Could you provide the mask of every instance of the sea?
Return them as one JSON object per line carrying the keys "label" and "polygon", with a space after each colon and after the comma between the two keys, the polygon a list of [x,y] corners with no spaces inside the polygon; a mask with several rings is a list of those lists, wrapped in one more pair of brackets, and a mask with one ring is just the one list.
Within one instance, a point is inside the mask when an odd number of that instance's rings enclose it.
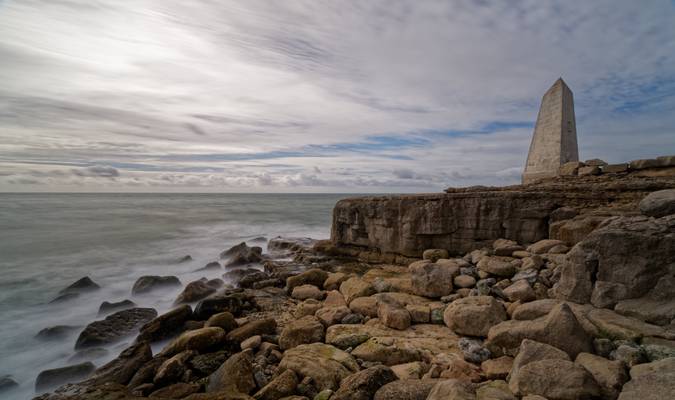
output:
{"label": "sea", "polygon": [[[20,386],[0,394],[3,399],[29,399],[35,396],[35,377],[43,370],[71,365],[76,338],[85,325],[97,319],[98,308],[103,301],[113,302],[130,299],[140,306],[155,308],[160,314],[169,310],[182,287],[152,292],[142,297],[131,296],[131,288],[138,277],[145,275],[176,275],[184,284],[202,277],[220,279],[225,270],[194,272],[211,261],[217,261],[221,252],[240,242],[266,247],[260,238],[293,237],[329,238],[332,208],[339,199],[356,196],[350,194],[11,194],[1,193],[0,198],[0,377],[9,376]],[[60,290],[86,275],[102,288],[69,301],[50,304]],[[57,325],[78,327],[64,337],[56,340],[42,340],[35,337],[40,330]],[[110,345],[108,354],[92,360],[97,367],[114,358],[130,341]],[[176,261],[189,254],[193,260],[181,263]]]}

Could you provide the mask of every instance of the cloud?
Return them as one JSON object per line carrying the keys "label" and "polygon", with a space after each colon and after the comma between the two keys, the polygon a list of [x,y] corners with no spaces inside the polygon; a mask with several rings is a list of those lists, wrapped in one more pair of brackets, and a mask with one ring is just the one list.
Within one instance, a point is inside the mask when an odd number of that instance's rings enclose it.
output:
{"label": "cloud", "polygon": [[73,174],[83,177],[106,178],[115,178],[120,176],[119,171],[113,167],[105,166],[92,166],[87,168],[74,169],[72,170]]}
{"label": "cloud", "polygon": [[561,75],[574,90],[581,157],[617,162],[674,153],[675,107],[675,8],[671,2],[640,3],[628,0],[569,1],[561,2],[522,0],[505,3],[463,0],[414,2],[389,0],[324,2],[289,0],[279,3],[260,1],[186,2],[171,0],[92,2],[80,0],[1,2],[0,8],[0,190],[50,190],[106,190],[321,191],[432,191],[455,185],[518,183],[542,94]]}

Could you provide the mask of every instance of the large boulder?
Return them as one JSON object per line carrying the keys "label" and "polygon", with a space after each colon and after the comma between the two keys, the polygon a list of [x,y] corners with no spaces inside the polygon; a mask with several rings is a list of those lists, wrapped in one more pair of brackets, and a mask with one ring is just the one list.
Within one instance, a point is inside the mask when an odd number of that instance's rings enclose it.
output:
{"label": "large boulder", "polygon": [[234,246],[220,254],[220,259],[229,259],[225,264],[226,267],[232,267],[262,262],[263,259],[262,254],[262,248],[258,246],[249,247],[244,241],[239,244]]}
{"label": "large boulder", "polygon": [[548,315],[532,320],[511,320],[502,322],[490,328],[486,344],[493,353],[500,354],[515,355],[523,339],[530,339],[556,347],[564,351],[574,358],[581,352],[590,352],[592,348],[592,339],[580,324],[569,305],[563,303],[554,307]]}
{"label": "large boulder", "polygon": [[455,332],[462,335],[475,336],[487,336],[491,327],[504,321],[508,318],[503,305],[490,296],[472,296],[456,300],[446,307],[443,318],[446,325]]}
{"label": "large boulder", "polygon": [[659,400],[671,398],[675,392],[675,356],[651,363],[637,365],[630,369],[630,379],[623,387],[618,399],[621,400]]}
{"label": "large boulder", "polygon": [[208,382],[206,386],[207,393],[218,392],[225,390],[235,390],[244,394],[248,394],[254,390],[256,386],[254,375],[253,361],[251,355],[247,352],[241,352],[232,356],[226,361],[214,372],[208,378]]}
{"label": "large boulder", "polygon": [[97,316],[103,316],[109,314],[113,312],[120,311],[138,306],[133,301],[126,299],[118,302],[110,302],[106,301],[102,302],[99,308]]}
{"label": "large boulder", "polygon": [[169,338],[178,333],[183,331],[185,322],[191,319],[192,315],[192,308],[188,305],[182,305],[171,310],[151,320],[140,328],[140,333],[138,336],[137,341],[144,341],[153,342]]}
{"label": "large boulder", "polygon": [[601,390],[592,375],[582,367],[568,360],[556,359],[546,359],[529,363],[519,369],[518,373],[513,375],[510,380],[509,385],[514,394],[520,396],[535,395],[542,396],[550,400],[566,400],[589,399],[599,396]]}
{"label": "large boulder", "polygon": [[105,345],[117,342],[137,332],[140,327],[157,316],[156,310],[151,308],[131,308],[133,309],[122,310],[108,316],[103,320],[95,321],[86,326],[84,330],[80,333],[75,345],[75,349],[80,349]]}
{"label": "large boulder", "polygon": [[35,391],[39,393],[66,383],[71,383],[80,381],[88,377],[95,370],[95,366],[90,362],[83,363],[59,368],[45,370],[39,373],[35,382]]}
{"label": "large boulder", "polygon": [[145,294],[158,289],[169,288],[173,288],[181,286],[181,282],[177,277],[173,276],[142,276],[135,282],[132,288],[132,295],[140,295]]}
{"label": "large boulder", "polygon": [[436,263],[425,261],[420,261],[410,264],[408,268],[411,275],[413,292],[418,295],[428,297],[443,297],[453,292],[453,280],[459,273],[460,267],[458,264],[450,262]]}
{"label": "large boulder", "polygon": [[661,217],[675,214],[675,189],[667,189],[669,190],[664,190],[653,192],[646,196],[639,204],[640,211],[645,215],[658,218]]}
{"label": "large boulder", "polygon": [[292,370],[301,377],[310,377],[319,391],[326,389],[337,390],[341,381],[348,376],[360,370],[356,361],[350,354],[330,345],[319,343],[311,343],[297,346],[285,352],[279,366],[280,370]]}
{"label": "large boulder", "polygon": [[508,278],[514,275],[516,271],[516,261],[507,257],[487,256],[483,256],[477,264],[477,266],[480,271],[500,277]]}
{"label": "large boulder", "polygon": [[315,316],[306,316],[293,321],[287,324],[282,331],[279,337],[279,345],[282,350],[287,350],[302,344],[306,344],[318,342],[322,342],[324,338],[324,325]]}
{"label": "large boulder", "polygon": [[675,314],[675,277],[675,215],[655,219],[641,216],[637,217],[617,217],[591,233],[586,239],[576,245],[567,255],[567,259],[561,270],[560,280],[554,286],[554,294],[557,298],[582,303],[590,302],[597,307],[606,307],[611,308],[623,301],[634,302],[639,298],[644,309],[629,303],[624,308],[634,315],[650,322],[669,323]]}
{"label": "large boulder", "polygon": [[72,293],[76,293],[78,294],[93,291],[100,289],[100,285],[94,282],[91,278],[87,277],[83,277],[67,287],[63,289],[59,292],[59,295],[67,294]]}
{"label": "large boulder", "polygon": [[330,400],[371,400],[377,391],[384,385],[398,379],[390,367],[383,366],[375,366],[370,368],[360,371],[343,379],[338,390],[334,394]]}

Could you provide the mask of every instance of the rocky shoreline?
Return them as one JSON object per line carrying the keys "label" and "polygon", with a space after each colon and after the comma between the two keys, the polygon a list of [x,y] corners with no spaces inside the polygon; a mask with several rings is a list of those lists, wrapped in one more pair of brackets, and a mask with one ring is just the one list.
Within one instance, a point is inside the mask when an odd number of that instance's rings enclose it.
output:
{"label": "rocky shoreline", "polygon": [[[41,372],[36,383],[36,391],[56,389],[35,399],[139,399],[143,398],[205,400],[252,399],[318,400],[367,399],[383,400],[498,399],[667,399],[675,387],[675,189],[652,192],[625,214],[604,217],[585,233],[568,234],[575,241],[548,238],[526,243],[501,237],[455,258],[446,248],[429,248],[405,265],[367,263],[335,253],[334,242],[275,238],[268,243],[269,255],[244,243],[222,253],[224,279],[203,279],[188,283],[175,301],[175,308],[163,315],[130,301],[101,305],[100,319],[81,329],[72,366]],[[86,352],[106,351],[103,345],[128,343],[116,359],[98,368],[86,360]],[[151,291],[164,286],[183,285],[176,277],[147,276],[136,281],[133,292]],[[99,285],[84,278],[58,294],[84,296]],[[557,208],[558,220],[568,225],[578,215],[578,208]],[[42,333],[55,336],[67,326]],[[237,282],[230,288],[224,281]]]}

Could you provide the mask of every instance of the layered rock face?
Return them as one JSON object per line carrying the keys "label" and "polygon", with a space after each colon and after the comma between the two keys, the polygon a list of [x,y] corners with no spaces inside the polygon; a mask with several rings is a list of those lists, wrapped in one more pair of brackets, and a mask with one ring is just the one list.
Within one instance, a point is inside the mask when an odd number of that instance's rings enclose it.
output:
{"label": "layered rock face", "polygon": [[[575,243],[599,224],[606,216],[635,213],[639,201],[653,191],[675,188],[675,171],[661,171],[664,176],[646,176],[634,173],[579,177],[563,177],[535,184],[496,188],[477,187],[462,189],[447,189],[448,193],[354,198],[339,201],[334,209],[331,239],[335,252],[358,257],[370,261],[398,262],[405,263],[410,258],[420,257],[425,249],[434,248],[446,249],[454,254],[461,254],[490,245],[495,239],[504,238],[526,244],[547,238],[551,232]],[[574,222],[564,226],[558,221],[554,221],[557,210],[570,208],[580,215]],[[552,230],[553,222],[559,222]]]}

